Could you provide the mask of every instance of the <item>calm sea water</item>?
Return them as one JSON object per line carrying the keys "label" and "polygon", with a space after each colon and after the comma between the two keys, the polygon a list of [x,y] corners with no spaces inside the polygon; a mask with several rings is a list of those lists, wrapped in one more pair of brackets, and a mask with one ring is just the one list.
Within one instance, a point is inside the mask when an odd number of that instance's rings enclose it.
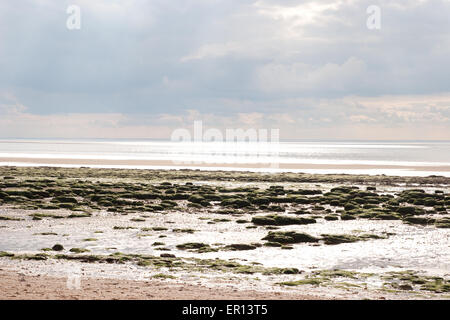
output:
{"label": "calm sea water", "polygon": [[[326,164],[378,165],[419,166],[450,166],[450,141],[444,142],[396,141],[311,141],[281,142],[277,144],[250,142],[235,142],[223,143],[219,142],[199,143],[160,141],[64,140],[0,140],[0,163],[4,165],[7,158],[77,159],[146,160],[171,160],[180,163],[186,162],[197,163],[251,163]],[[336,172],[336,170],[327,169],[320,172]],[[376,173],[393,173],[379,171]]]}

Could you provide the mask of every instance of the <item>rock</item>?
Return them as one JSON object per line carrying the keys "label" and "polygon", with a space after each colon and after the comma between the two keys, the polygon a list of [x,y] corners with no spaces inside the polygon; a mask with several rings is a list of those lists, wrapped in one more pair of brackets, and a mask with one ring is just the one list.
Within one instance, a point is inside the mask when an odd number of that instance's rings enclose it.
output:
{"label": "rock", "polygon": [[450,228],[450,218],[448,217],[443,218],[438,220],[436,220],[436,222],[435,226],[438,228]]}
{"label": "rock", "polygon": [[160,257],[169,258],[175,258],[177,257],[173,254],[166,253],[162,253],[161,255],[160,253]]}
{"label": "rock", "polygon": [[222,207],[223,206],[227,206],[235,208],[241,208],[251,206],[250,202],[246,200],[237,198],[233,198],[229,199],[226,199],[221,202]]}
{"label": "rock", "polygon": [[177,248],[183,250],[194,249],[198,249],[208,247],[210,246],[207,244],[202,243],[198,243],[192,242],[194,243],[187,243],[181,244],[176,246]]}
{"label": "rock", "polygon": [[277,242],[267,242],[263,244],[265,245],[263,246],[272,247],[282,247],[282,244]]}
{"label": "rock", "polygon": [[320,239],[314,237],[304,233],[299,233],[291,231],[287,231],[289,232],[269,232],[267,236],[262,239],[262,240],[266,240],[270,242],[277,242],[283,244],[306,243],[311,243],[318,242]]}
{"label": "rock", "polygon": [[53,251],[60,251],[64,250],[64,247],[60,244],[55,244],[52,248]]}
{"label": "rock", "polygon": [[265,216],[256,216],[252,218],[252,223],[253,223],[257,225],[299,225],[316,223],[316,219],[307,218],[293,217],[277,215],[269,215]]}
{"label": "rock", "polygon": [[409,291],[413,290],[413,287],[411,285],[407,284],[402,284],[404,285],[399,285],[399,289],[403,290],[407,290]]}
{"label": "rock", "polygon": [[70,203],[75,204],[79,202],[73,197],[57,196],[59,197],[55,197],[54,199],[59,202],[64,203]]}
{"label": "rock", "polygon": [[353,216],[347,213],[343,213],[345,214],[341,214],[341,220],[356,220],[356,217]]}
{"label": "rock", "polygon": [[256,249],[256,246],[249,244],[230,244],[232,245],[228,245],[224,248],[231,250],[238,251],[248,250],[252,250]]}
{"label": "rock", "polygon": [[397,211],[399,214],[404,215],[414,215],[416,211],[416,208],[411,206],[407,206],[409,207],[399,207]]}
{"label": "rock", "polygon": [[410,224],[414,224],[427,225],[435,223],[436,220],[432,218],[421,217],[411,216],[412,217],[407,217],[402,220]]}
{"label": "rock", "polygon": [[346,203],[344,207],[345,211],[349,211],[354,210],[359,208],[358,206],[352,203]]}
{"label": "rock", "polygon": [[343,235],[327,234],[322,234],[322,239],[326,245],[334,245],[344,243],[351,243],[359,241],[366,241],[372,239],[386,239],[386,237],[372,234],[365,234],[358,236],[341,234]]}
{"label": "rock", "polygon": [[270,198],[266,197],[257,197],[259,198],[255,198],[250,201],[254,204],[261,205],[267,205],[271,203]]}
{"label": "rock", "polygon": [[197,203],[199,204],[205,200],[204,197],[203,197],[199,195],[193,195],[188,198],[188,201],[193,203]]}
{"label": "rock", "polygon": [[284,274],[298,274],[302,272],[299,269],[295,268],[284,268],[281,273]]}

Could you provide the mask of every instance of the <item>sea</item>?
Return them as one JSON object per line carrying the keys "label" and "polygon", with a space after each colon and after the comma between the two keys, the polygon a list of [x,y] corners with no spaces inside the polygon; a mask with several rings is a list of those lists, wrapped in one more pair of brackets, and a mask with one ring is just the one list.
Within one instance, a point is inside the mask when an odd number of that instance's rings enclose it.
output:
{"label": "sea", "polygon": [[[274,143],[267,143],[251,141],[229,142],[181,142],[157,140],[118,140],[96,139],[1,139],[0,144],[0,165],[27,166],[39,165],[73,167],[80,166],[149,169],[169,169],[192,168],[204,170],[236,170],[278,172],[331,173],[362,174],[378,174],[408,176],[426,176],[431,175],[450,176],[450,141],[335,141],[282,141]],[[98,160],[87,165],[82,162],[87,159]],[[64,163],[63,159],[72,159],[71,164]],[[37,159],[45,159],[46,163],[35,161]],[[111,163],[111,160],[115,161],[120,164]],[[268,164],[263,168],[261,164]],[[130,164],[125,163],[130,159]]]}

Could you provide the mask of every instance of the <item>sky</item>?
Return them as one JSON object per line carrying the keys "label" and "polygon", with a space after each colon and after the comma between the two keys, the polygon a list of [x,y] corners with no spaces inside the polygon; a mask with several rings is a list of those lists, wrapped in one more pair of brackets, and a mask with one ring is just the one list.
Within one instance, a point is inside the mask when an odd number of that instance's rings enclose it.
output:
{"label": "sky", "polygon": [[[204,128],[231,129],[280,129],[280,139],[440,140],[450,140],[450,0],[330,0],[312,1],[290,0],[69,0],[0,0],[0,138],[88,138],[167,139],[175,129],[192,128],[194,121],[202,120]],[[69,29],[66,21],[74,17],[66,8],[75,4],[80,10],[80,29]],[[372,5],[380,9],[379,28],[368,28],[367,22],[374,12],[367,10]]]}

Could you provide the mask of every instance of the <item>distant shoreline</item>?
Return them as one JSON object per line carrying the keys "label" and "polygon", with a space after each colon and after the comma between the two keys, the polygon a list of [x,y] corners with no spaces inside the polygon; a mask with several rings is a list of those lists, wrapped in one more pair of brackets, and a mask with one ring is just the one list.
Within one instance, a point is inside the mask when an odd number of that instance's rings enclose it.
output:
{"label": "distant shoreline", "polygon": [[0,166],[59,166],[82,167],[80,166],[103,168],[118,168],[122,167],[126,168],[147,169],[151,167],[157,169],[202,169],[209,170],[234,169],[264,171],[303,171],[313,173],[344,173],[352,174],[352,171],[360,171],[353,173],[358,174],[365,170],[373,174],[384,174],[384,171],[394,171],[394,175],[402,175],[408,173],[407,175],[413,175],[417,173],[421,175],[439,175],[450,176],[450,166],[434,165],[413,165],[409,166],[403,165],[348,164],[330,164],[280,163],[274,166],[267,163],[192,163],[188,162],[184,163],[168,160],[140,160],[132,159],[128,160],[110,159],[75,159],[65,158],[61,159],[49,158],[4,157],[0,159]]}

